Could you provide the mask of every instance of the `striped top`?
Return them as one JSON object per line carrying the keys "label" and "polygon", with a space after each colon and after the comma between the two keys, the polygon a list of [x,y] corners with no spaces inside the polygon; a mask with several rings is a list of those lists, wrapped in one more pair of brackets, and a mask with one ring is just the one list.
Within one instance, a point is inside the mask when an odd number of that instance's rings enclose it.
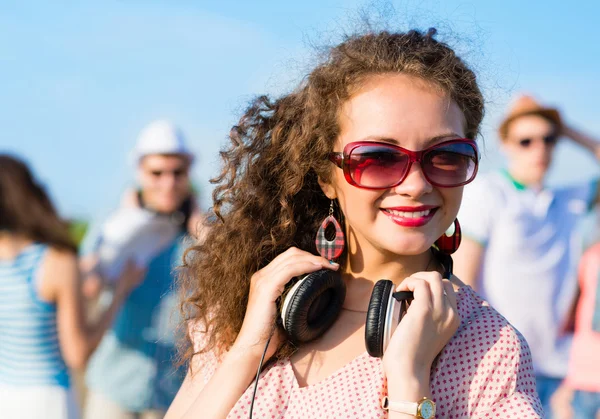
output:
{"label": "striped top", "polygon": [[57,329],[56,306],[41,300],[38,296],[36,284],[40,266],[47,249],[47,245],[33,244],[25,248],[14,260],[0,260],[0,384],[24,386],[38,385],[48,385],[69,387],[69,379],[68,370],[60,352]]}

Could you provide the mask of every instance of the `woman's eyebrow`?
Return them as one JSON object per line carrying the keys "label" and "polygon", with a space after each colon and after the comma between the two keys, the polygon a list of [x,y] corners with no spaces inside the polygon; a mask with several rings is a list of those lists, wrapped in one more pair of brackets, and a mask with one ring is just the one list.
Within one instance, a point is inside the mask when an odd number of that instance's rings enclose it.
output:
{"label": "woman's eyebrow", "polygon": [[[451,138],[462,138],[461,135],[451,131],[446,133],[440,134],[430,138],[425,142],[426,146],[429,146],[446,139]],[[383,142],[401,146],[400,142],[396,139],[391,137],[379,136],[367,136],[359,141],[372,141]]]}
{"label": "woman's eyebrow", "polygon": [[441,141],[442,140],[446,140],[450,138],[460,138],[462,137],[458,134],[453,132],[446,132],[448,133],[441,134],[431,138],[425,143],[429,146]]}
{"label": "woman's eyebrow", "polygon": [[362,141],[370,141],[383,142],[392,144],[400,146],[400,142],[394,138],[388,137],[373,136],[369,136],[361,140]]}

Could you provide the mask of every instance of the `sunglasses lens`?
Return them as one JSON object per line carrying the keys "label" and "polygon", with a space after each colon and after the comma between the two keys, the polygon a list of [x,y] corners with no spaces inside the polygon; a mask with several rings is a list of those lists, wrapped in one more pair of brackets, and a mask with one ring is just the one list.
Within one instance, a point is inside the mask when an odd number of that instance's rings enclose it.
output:
{"label": "sunglasses lens", "polygon": [[456,186],[470,182],[473,178],[476,172],[477,164],[477,152],[471,144],[465,143],[454,143],[432,149],[424,156],[422,164],[422,169],[430,182],[436,185],[450,187]]}
{"label": "sunglasses lens", "polygon": [[[410,165],[411,157],[403,151],[393,146],[380,143],[373,143],[373,145],[361,144],[352,149],[344,159],[345,169],[355,184],[360,187],[376,189],[385,189],[399,184],[404,178]],[[453,187],[462,185],[472,181],[477,171],[478,155],[476,147],[470,143],[456,142],[427,149],[420,161],[423,172],[429,181],[436,186],[447,187]]]}
{"label": "sunglasses lens", "polygon": [[354,182],[358,185],[368,188],[386,188],[398,183],[404,175],[409,163],[409,157],[405,154],[398,150],[384,145],[375,145],[371,146],[359,146],[352,150],[347,161],[351,176]]}

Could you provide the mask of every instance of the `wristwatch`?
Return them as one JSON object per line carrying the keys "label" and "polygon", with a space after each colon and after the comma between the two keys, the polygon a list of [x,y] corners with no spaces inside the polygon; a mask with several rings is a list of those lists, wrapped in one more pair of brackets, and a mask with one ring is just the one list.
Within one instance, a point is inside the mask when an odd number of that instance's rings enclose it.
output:
{"label": "wristwatch", "polygon": [[403,401],[395,402],[390,401],[387,396],[383,396],[381,405],[384,410],[389,410],[401,413],[412,415],[420,419],[435,419],[436,404],[431,400],[425,397],[420,401],[416,403]]}

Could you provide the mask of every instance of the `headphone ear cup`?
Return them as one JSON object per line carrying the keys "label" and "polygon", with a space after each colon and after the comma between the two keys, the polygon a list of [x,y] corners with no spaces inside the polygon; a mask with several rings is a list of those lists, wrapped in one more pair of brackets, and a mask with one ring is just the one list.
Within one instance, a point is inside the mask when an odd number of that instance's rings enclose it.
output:
{"label": "headphone ear cup", "polygon": [[283,326],[291,342],[297,344],[311,341],[321,336],[336,320],[341,310],[346,295],[346,286],[339,272],[324,269],[309,274],[302,278],[285,296],[281,315]]}
{"label": "headphone ear cup", "polygon": [[384,335],[386,328],[386,317],[391,298],[394,288],[393,282],[389,280],[379,280],[375,285],[372,292],[367,313],[365,328],[365,343],[367,351],[371,356],[381,358],[384,352]]}

